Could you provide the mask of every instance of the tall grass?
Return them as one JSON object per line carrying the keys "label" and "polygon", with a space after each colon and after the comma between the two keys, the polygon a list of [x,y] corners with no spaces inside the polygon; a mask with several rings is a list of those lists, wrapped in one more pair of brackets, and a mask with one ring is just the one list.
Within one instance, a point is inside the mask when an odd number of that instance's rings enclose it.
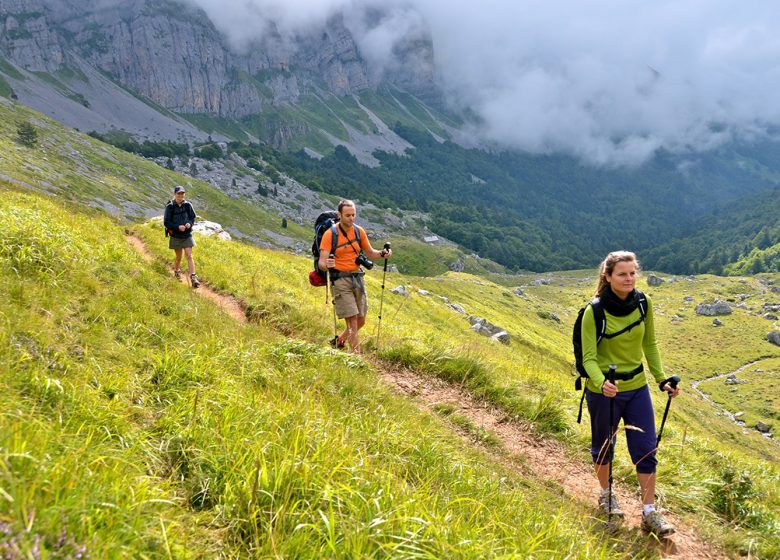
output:
{"label": "tall grass", "polygon": [[[87,221],[39,197],[5,191],[0,212],[15,212],[25,229],[40,218],[59,225],[79,251],[65,251],[67,266],[37,266],[33,272],[20,272],[7,265],[16,257],[7,252],[0,255],[0,370],[4,390],[0,395],[0,526],[6,557],[74,557],[82,552],[92,558],[324,558],[496,558],[500,557],[603,558],[622,556],[590,531],[586,511],[551,489],[506,470],[463,448],[435,416],[423,414],[377,387],[376,371],[367,361],[304,340],[285,337],[282,328],[268,328],[264,320],[244,327],[173,279],[161,265],[148,264],[131,250],[117,227],[105,219]],[[43,254],[56,255],[60,237],[31,236],[28,245],[43,244]],[[218,266],[200,251],[206,277]],[[12,236],[2,229],[3,243]]]}
{"label": "tall grass", "polygon": [[[570,326],[578,306],[587,299],[592,286],[577,275],[560,278],[550,285],[526,286],[522,297],[502,286],[471,275],[448,273],[442,277],[425,279],[388,275],[386,290],[402,282],[412,295],[406,299],[386,292],[382,297],[379,277],[369,272],[366,281],[371,304],[367,326],[362,332],[365,348],[377,354],[387,367],[404,367],[445,380],[503,409],[509,416],[524,419],[538,431],[566,441],[583,461],[589,461],[587,424],[575,424],[577,400],[569,370]],[[740,437],[726,422],[712,422],[712,410],[700,405],[691,408],[685,396],[675,402],[660,451],[659,503],[680,513],[692,512],[689,521],[708,537],[738,551],[750,545],[752,554],[769,555],[777,548],[776,515],[770,512],[778,505],[777,469],[771,447],[758,454],[758,446],[750,443],[741,448]],[[202,240],[198,250],[206,278],[245,302],[252,309],[269,310],[255,315],[262,331],[291,332],[323,348],[332,328],[331,307],[325,304],[323,290],[309,287],[305,279],[310,263],[305,259],[213,240]],[[751,476],[753,523],[747,523],[747,509],[737,522],[712,505],[712,485],[724,485],[718,475],[729,463]],[[679,290],[668,295],[652,293],[658,309],[657,322],[665,357],[670,355],[673,371],[688,363],[664,336],[678,336],[680,325],[668,326],[665,311],[686,293]],[[470,331],[466,317],[453,311],[443,298],[510,331],[510,346],[498,345]],[[619,444],[615,471],[628,483],[635,477],[625,446]],[[141,228],[137,229],[160,256],[167,254],[158,235]],[[377,301],[384,297],[382,340],[375,344]],[[682,326],[708,344],[710,334],[691,322]],[[762,327],[749,318],[737,317],[737,323],[753,329]],[[692,513],[709,507],[710,514],[702,517]],[[659,421],[664,401],[657,396]],[[722,435],[711,440],[714,431]],[[727,349],[734,341],[723,342]]]}

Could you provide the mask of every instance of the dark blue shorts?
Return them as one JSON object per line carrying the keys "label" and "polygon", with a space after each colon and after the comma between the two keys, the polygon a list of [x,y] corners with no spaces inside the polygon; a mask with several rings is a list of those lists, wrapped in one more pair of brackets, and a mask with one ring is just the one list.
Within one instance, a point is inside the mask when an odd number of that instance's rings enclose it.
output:
{"label": "dark blue shorts", "polygon": [[[605,464],[611,461],[609,442],[610,434],[616,434],[621,418],[625,426],[633,426],[641,430],[625,428],[628,450],[638,473],[649,474],[656,472],[656,435],[654,413],[649,388],[645,386],[633,391],[619,392],[614,398],[610,399],[599,393],[586,390],[586,398],[591,421],[591,454],[595,463]],[[609,417],[610,401],[614,401],[613,426],[609,430]]]}

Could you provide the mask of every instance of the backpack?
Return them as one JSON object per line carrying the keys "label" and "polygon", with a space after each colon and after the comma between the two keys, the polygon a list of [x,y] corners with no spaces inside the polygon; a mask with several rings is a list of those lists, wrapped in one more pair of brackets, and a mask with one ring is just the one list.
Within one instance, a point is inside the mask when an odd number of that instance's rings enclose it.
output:
{"label": "backpack", "polygon": [[[166,238],[170,236],[172,236],[173,233],[171,229],[170,231],[164,224],[165,236]],[[172,198],[166,203],[165,212],[167,212],[168,207],[174,202]],[[163,219],[163,225],[165,221],[165,213]]]}
{"label": "backpack", "polygon": [[572,335],[572,343],[575,362],[575,373],[577,377],[575,384],[575,389],[583,392],[580,404],[577,422],[581,423],[582,409],[585,393],[583,387],[583,378],[589,378],[583,364],[582,347],[582,321],[584,313],[588,306],[592,307],[596,330],[596,346],[605,338],[610,339],[629,331],[645,320],[647,308],[647,301],[645,295],[639,291],[639,302],[640,318],[628,326],[614,333],[606,334],[606,315],[599,298],[595,298],[585,306],[579,309],[574,325]]}
{"label": "backpack", "polygon": [[[313,258],[313,270],[309,274],[309,280],[311,285],[317,287],[326,285],[327,273],[320,270],[318,266],[318,262],[320,255],[320,247],[322,238],[325,232],[330,229],[332,237],[332,241],[331,254],[334,254],[338,244],[338,225],[339,220],[338,213],[334,211],[322,212],[315,221],[314,228],[314,237],[311,251]],[[361,237],[359,229],[354,224],[355,237],[359,246],[361,243]]]}

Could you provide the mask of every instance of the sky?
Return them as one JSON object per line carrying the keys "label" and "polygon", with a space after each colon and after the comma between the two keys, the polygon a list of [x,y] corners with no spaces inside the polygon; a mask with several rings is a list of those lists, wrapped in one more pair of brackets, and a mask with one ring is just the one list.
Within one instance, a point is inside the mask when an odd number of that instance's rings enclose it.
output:
{"label": "sky", "polygon": [[[375,69],[392,66],[391,47],[406,36],[426,33],[432,40],[437,82],[455,108],[468,108],[480,122],[468,132],[486,143],[536,153],[566,153],[595,164],[611,166],[640,165],[660,150],[694,155],[733,140],[750,140],[777,129],[780,120],[780,2],[759,0],[730,1],[722,0],[548,0],[544,2],[525,0],[312,0],[188,0],[203,8],[236,49],[245,49],[274,22],[284,36],[316,30],[333,14],[341,12],[363,55]],[[381,7],[384,16],[367,24],[366,13]]]}

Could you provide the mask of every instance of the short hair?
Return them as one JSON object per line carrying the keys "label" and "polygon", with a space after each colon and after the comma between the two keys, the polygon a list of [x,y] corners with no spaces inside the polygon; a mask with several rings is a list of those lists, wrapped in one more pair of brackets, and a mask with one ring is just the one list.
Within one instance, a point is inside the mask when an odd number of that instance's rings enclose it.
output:
{"label": "short hair", "polygon": [[343,208],[346,206],[351,206],[349,207],[357,208],[356,207],[355,203],[351,200],[347,199],[343,199],[339,202],[338,207],[338,212],[341,213]]}

